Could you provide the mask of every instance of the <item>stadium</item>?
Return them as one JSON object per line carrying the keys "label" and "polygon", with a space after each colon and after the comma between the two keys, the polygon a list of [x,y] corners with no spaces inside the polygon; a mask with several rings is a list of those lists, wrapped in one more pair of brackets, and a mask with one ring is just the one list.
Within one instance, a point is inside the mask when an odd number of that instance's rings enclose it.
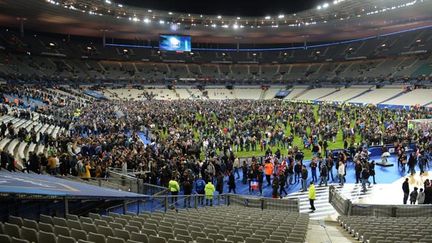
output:
{"label": "stadium", "polygon": [[0,0],[0,243],[301,243],[335,242],[390,243],[432,242],[432,144],[432,0],[319,0],[251,2],[221,0],[213,3],[204,1],[74,0]]}

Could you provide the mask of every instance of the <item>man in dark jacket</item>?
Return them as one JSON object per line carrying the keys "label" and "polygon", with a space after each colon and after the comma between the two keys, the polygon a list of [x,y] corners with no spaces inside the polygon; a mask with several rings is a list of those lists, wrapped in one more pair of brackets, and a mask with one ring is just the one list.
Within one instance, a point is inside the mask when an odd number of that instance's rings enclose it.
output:
{"label": "man in dark jacket", "polygon": [[229,189],[228,193],[231,193],[232,190],[234,194],[236,194],[236,190],[235,177],[233,172],[231,171],[229,172],[228,185]]}
{"label": "man in dark jacket", "polygon": [[283,192],[287,195],[288,195],[287,191],[285,189],[286,179],[285,174],[281,172],[279,176],[279,194],[280,198],[282,198],[282,194]]}
{"label": "man in dark jacket", "polygon": [[409,189],[409,182],[408,184],[409,179],[407,177],[403,183],[402,188],[404,194],[403,203],[403,204],[407,204],[407,202],[410,190]]}
{"label": "man in dark jacket", "polygon": [[277,198],[278,194],[279,183],[279,179],[276,174],[273,174],[273,179],[274,177],[272,184],[272,196],[273,198]]}
{"label": "man in dark jacket", "polygon": [[410,155],[409,159],[408,160],[408,166],[409,168],[408,173],[412,173],[410,174],[413,175],[417,172],[415,172],[415,168],[417,161],[417,160],[416,156],[414,152],[413,151]]}
{"label": "man in dark jacket", "polygon": [[356,183],[357,184],[358,184],[361,178],[362,166],[360,162],[361,161],[356,161],[355,167]]}
{"label": "man in dark jacket", "polygon": [[223,194],[223,177],[224,179],[222,172],[219,172],[216,179],[217,179],[217,181],[216,190],[217,190],[219,194]]}
{"label": "man in dark jacket", "polygon": [[295,183],[298,183],[300,178],[301,178],[302,165],[300,161],[297,161],[294,167],[295,177]]}
{"label": "man in dark jacket", "polygon": [[303,191],[307,191],[307,185],[308,171],[306,167],[304,165],[302,168],[301,174],[302,190]]}
{"label": "man in dark jacket", "polygon": [[319,186],[321,186],[324,182],[326,187],[328,184],[328,169],[326,164],[322,164],[320,170],[320,181]]}
{"label": "man in dark jacket", "polygon": [[190,203],[191,199],[192,189],[192,183],[188,180],[190,179],[186,179],[183,183],[183,189],[185,197],[184,203],[184,207],[191,207]]}
{"label": "man in dark jacket", "polygon": [[361,177],[363,192],[366,192],[367,188],[366,190],[366,184],[367,182],[369,187],[371,183],[369,182],[369,178],[370,174],[368,168],[364,167],[361,173]]}
{"label": "man in dark jacket", "polygon": [[432,187],[428,186],[426,187],[425,187],[424,191],[425,195],[424,204],[432,204]]}

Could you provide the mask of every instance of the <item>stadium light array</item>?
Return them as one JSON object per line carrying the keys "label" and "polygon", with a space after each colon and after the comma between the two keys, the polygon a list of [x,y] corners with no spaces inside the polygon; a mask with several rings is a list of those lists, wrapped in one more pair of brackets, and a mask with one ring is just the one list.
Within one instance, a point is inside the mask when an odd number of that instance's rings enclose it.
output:
{"label": "stadium light array", "polygon": [[[400,0],[399,5],[390,6],[370,5],[362,5],[357,12],[347,13],[337,11],[333,12],[328,11],[328,8],[348,0],[327,0],[316,7],[316,10],[324,12],[318,16],[314,12],[310,16],[298,17],[295,13],[288,16],[281,13],[277,15],[268,15],[256,18],[244,18],[237,16],[222,17],[222,15],[212,16],[196,15],[184,13],[164,12],[148,9],[144,9],[137,12],[136,9],[131,9],[121,4],[117,4],[115,0],[100,0],[98,4],[90,4],[83,0],[77,0],[73,6],[69,0],[44,0],[48,3],[91,15],[101,16],[106,15],[118,19],[128,19],[132,22],[139,22],[150,23],[152,18],[154,22],[162,24],[175,24],[178,22],[187,23],[191,26],[201,26],[211,28],[215,28],[219,26],[226,28],[232,27],[236,29],[241,28],[259,28],[263,27],[272,28],[277,28],[279,25],[291,27],[299,27],[312,25],[320,23],[326,23],[332,20],[337,21],[342,21],[354,18],[359,18],[412,6],[418,3],[426,2],[423,0]],[[167,21],[168,15],[173,16],[176,21]],[[198,17],[203,20],[197,21]],[[147,15],[151,12],[151,16]],[[237,27],[232,24],[235,23]]]}

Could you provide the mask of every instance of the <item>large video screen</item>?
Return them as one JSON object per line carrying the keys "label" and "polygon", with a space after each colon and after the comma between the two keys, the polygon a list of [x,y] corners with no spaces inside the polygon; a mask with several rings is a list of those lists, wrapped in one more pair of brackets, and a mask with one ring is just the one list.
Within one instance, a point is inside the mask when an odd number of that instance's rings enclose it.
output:
{"label": "large video screen", "polygon": [[189,36],[169,35],[160,35],[159,49],[163,51],[173,51],[186,52],[190,52],[191,50],[191,37]]}

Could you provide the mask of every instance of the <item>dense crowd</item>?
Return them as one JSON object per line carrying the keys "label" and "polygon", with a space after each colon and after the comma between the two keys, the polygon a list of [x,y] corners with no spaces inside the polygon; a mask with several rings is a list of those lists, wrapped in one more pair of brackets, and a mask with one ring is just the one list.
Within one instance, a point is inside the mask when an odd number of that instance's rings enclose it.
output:
{"label": "dense crowd", "polygon": [[[47,144],[47,155],[31,153],[26,164],[28,169],[39,173],[44,170],[52,174],[71,174],[85,178],[109,176],[109,167],[119,168],[125,173],[133,169],[145,182],[167,186],[172,178],[182,185],[193,183],[197,178],[215,182],[217,191],[224,192],[224,179],[228,175],[229,189],[235,191],[235,176],[245,184],[249,184],[249,191],[261,191],[265,182],[273,188],[273,195],[278,196],[285,192],[288,185],[301,182],[304,191],[308,180],[327,185],[330,178],[344,184],[347,161],[354,161],[357,181],[367,183],[369,176],[375,176],[374,169],[375,164],[369,160],[367,149],[371,145],[394,144],[402,162],[405,156],[410,165],[427,162],[431,154],[431,133],[418,132],[407,128],[407,120],[431,117],[430,111],[420,108],[409,110],[395,110],[343,105],[324,104],[317,106],[310,104],[284,102],[279,100],[263,101],[229,100],[223,101],[149,101],[96,101],[86,105],[68,102],[62,107],[48,106],[41,110],[40,122],[54,124],[65,128],[67,132],[55,139],[40,134],[41,139],[37,140],[31,130],[27,134],[17,135],[20,139]],[[342,137],[344,151],[335,155],[329,151],[332,146],[338,140]],[[416,143],[415,154],[407,156],[403,148],[412,143]],[[264,156],[239,159],[239,155],[253,151]],[[311,164],[303,164],[305,150],[310,150],[312,154]],[[147,136],[150,144],[144,144],[141,139]],[[1,124],[9,129],[14,129],[12,124]]]}

